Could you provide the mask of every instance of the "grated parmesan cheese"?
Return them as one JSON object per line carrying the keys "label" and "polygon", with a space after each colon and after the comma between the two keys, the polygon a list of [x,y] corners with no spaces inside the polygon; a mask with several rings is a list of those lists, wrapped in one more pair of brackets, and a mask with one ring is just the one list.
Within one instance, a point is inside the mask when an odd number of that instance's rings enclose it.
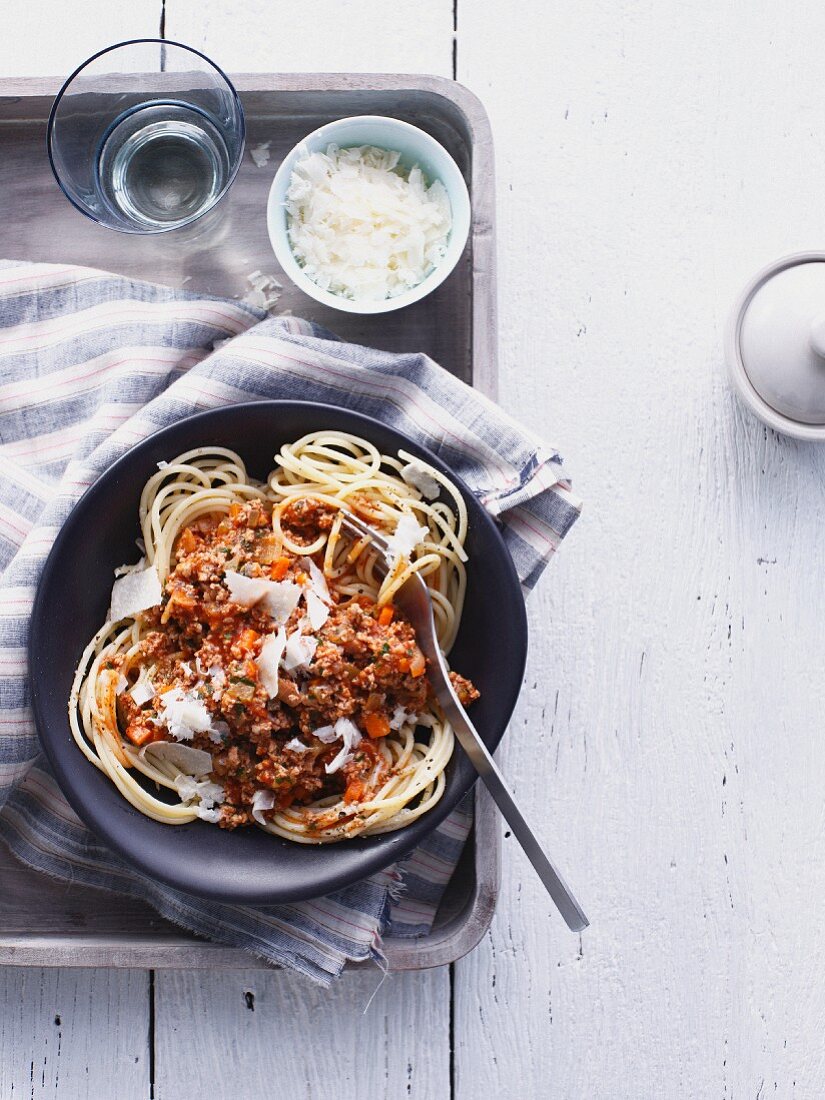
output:
{"label": "grated parmesan cheese", "polygon": [[326,151],[309,154],[296,162],[286,194],[289,239],[295,257],[309,279],[323,289],[340,296],[360,301],[390,299],[420,284],[444,258],[452,222],[450,202],[443,184],[436,179],[429,187],[420,168],[402,169],[398,152],[365,146],[343,149],[331,144]]}
{"label": "grated parmesan cheese", "polygon": [[171,735],[178,741],[190,741],[195,733],[213,730],[212,717],[202,700],[193,693],[184,691],[177,687],[162,694],[158,710],[159,720],[166,725]]}

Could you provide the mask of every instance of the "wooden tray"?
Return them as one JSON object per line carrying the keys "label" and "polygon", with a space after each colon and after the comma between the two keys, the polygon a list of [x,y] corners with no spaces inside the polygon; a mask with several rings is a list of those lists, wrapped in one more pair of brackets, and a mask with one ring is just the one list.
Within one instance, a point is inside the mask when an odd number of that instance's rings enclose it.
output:
{"label": "wooden tray", "polygon": [[[247,275],[258,270],[284,281],[284,292],[277,306],[325,324],[345,339],[391,350],[422,351],[491,397],[496,397],[497,365],[493,152],[489,121],[479,101],[462,86],[443,78],[393,75],[302,74],[278,76],[265,74],[232,77],[243,99],[247,122],[247,149],[269,141],[270,163],[259,169],[247,152],[219,223],[207,233],[140,238],[103,229],[73,209],[58,189],[47,160],[45,138],[49,108],[61,82],[53,79],[0,80],[0,258],[76,263],[219,295],[242,297],[249,289]],[[473,208],[472,232],[464,256],[448,280],[422,303],[381,317],[361,317],[332,311],[307,298],[280,276],[266,233],[265,200],[274,171],[284,155],[304,134],[335,118],[362,113],[389,114],[411,122],[434,135],[454,156],[470,186]],[[205,942],[160,919],[149,907],[105,892],[59,884],[24,868],[0,844],[0,964],[48,966],[185,967],[245,967],[265,965],[246,952]],[[391,969],[421,969],[455,961],[474,947],[491,923],[500,878],[500,832],[495,811],[485,792],[477,790],[474,832],[447,890],[430,936],[414,940],[386,938],[385,949]]]}

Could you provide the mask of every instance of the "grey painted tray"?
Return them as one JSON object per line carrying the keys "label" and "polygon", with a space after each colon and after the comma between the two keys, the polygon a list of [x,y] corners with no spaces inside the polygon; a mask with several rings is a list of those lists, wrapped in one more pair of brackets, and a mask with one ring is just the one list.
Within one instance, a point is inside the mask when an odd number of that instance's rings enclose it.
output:
{"label": "grey painted tray", "polygon": [[[47,111],[61,82],[52,79],[0,80],[0,257],[82,264],[225,296],[242,296],[250,289],[246,277],[256,270],[280,276],[266,234],[265,199],[273,173],[284,154],[307,132],[332,119],[356,113],[383,113],[403,118],[427,130],[448,148],[467,177],[473,202],[473,228],[466,252],[452,276],[423,303],[380,317],[359,317],[327,310],[287,284],[277,307],[320,321],[346,339],[388,349],[424,351],[460,377],[495,398],[497,374],[497,335],[494,234],[493,149],[488,119],[478,100],[462,86],[442,78],[392,75],[301,74],[233,76],[244,102],[248,127],[247,148],[269,141],[270,162],[258,169],[247,152],[220,223],[207,236],[136,238],[104,230],[75,211],[58,191],[44,153]],[[264,965],[244,951],[207,943],[164,922],[147,906],[88,888],[64,886],[20,866],[0,844],[0,964],[141,967],[244,967]],[[494,810],[484,791],[477,791],[474,831],[443,901],[431,935],[417,940],[386,939],[385,950],[391,969],[416,969],[450,963],[468,952],[484,934],[492,917],[499,885],[500,833]]]}

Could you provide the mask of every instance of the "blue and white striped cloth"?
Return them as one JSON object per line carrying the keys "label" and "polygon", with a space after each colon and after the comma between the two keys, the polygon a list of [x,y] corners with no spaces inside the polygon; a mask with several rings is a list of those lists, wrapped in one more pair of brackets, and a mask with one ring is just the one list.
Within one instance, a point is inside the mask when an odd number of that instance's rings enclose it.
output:
{"label": "blue and white striped cloth", "polygon": [[268,961],[293,968],[324,984],[332,981],[347,961],[381,957],[381,935],[414,936],[427,932],[472,823],[469,803],[459,809],[406,861],[334,895],[290,906],[245,908],[217,904],[183,894],[134,872],[95,838],[72,813],[41,757],[29,704],[26,656],[29,615],[42,566],[58,529],[84,490],[125,451],[154,431],[199,410],[255,399],[290,398],[340,404],[387,422],[439,453],[501,521],[503,534],[525,588],[532,586],[579,512],[556,452],[515,424],[500,409],[421,354],[394,355],[343,343],[313,324],[293,317],[271,318],[245,303],[199,296],[75,266],[4,263],[0,265],[0,834],[23,863],[57,878],[147,899],[168,920],[212,939],[251,950]]}

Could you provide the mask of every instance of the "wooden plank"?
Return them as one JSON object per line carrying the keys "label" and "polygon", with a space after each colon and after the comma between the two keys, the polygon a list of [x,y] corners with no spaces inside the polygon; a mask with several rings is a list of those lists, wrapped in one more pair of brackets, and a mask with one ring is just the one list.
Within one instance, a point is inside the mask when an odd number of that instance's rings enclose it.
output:
{"label": "wooden plank", "polygon": [[390,975],[375,992],[382,977],[377,969],[347,974],[328,992],[287,972],[237,971],[218,975],[168,970],[157,975],[155,990],[155,1097],[160,1100],[207,1095],[213,1100],[272,1095],[297,1100],[314,1100],[330,1094],[338,1100],[404,1096],[416,1100],[432,1100],[449,1095],[449,973],[447,967],[428,971]]}
{"label": "wooden plank", "polygon": [[456,1096],[591,1097],[821,1097],[824,1082],[821,900],[825,891],[825,740],[820,736],[818,696],[825,631],[816,585],[825,561],[822,450],[773,436],[740,410],[725,384],[721,334],[727,308],[750,273],[771,258],[821,241],[821,108],[809,91],[818,74],[825,9],[808,0],[790,10],[772,2],[744,20],[741,7],[699,3],[547,5],[529,0],[518,7],[459,3],[459,77],[483,98],[492,117],[498,165],[502,402],[561,446],[586,504],[582,520],[530,604],[531,647],[526,688],[502,758],[515,789],[577,889],[593,923],[579,944],[554,914],[512,840],[504,843],[504,880],[491,938],[456,968]]}
{"label": "wooden plank", "polygon": [[55,7],[51,0],[27,0],[13,4],[15,16],[11,16],[12,3],[4,4],[5,26],[0,38],[0,72],[4,76],[19,76],[68,75],[87,58],[106,46],[132,38],[157,36],[159,32],[161,0],[141,0],[140,4],[127,0],[75,0],[59,21],[59,30],[55,22]]}
{"label": "wooden plank", "polygon": [[166,0],[166,36],[200,48],[225,69],[240,72],[414,72],[450,76],[452,71],[452,0],[395,0],[390,4],[349,0],[331,5],[328,0],[304,0],[292,15],[267,0],[246,0],[242,10],[230,11],[223,0]]}
{"label": "wooden plank", "polygon": [[146,971],[89,969],[71,970],[0,967],[0,1095],[6,1100],[58,1097],[68,1100],[115,1097],[119,1100],[147,1100],[150,1094],[149,1017],[149,977]]}

